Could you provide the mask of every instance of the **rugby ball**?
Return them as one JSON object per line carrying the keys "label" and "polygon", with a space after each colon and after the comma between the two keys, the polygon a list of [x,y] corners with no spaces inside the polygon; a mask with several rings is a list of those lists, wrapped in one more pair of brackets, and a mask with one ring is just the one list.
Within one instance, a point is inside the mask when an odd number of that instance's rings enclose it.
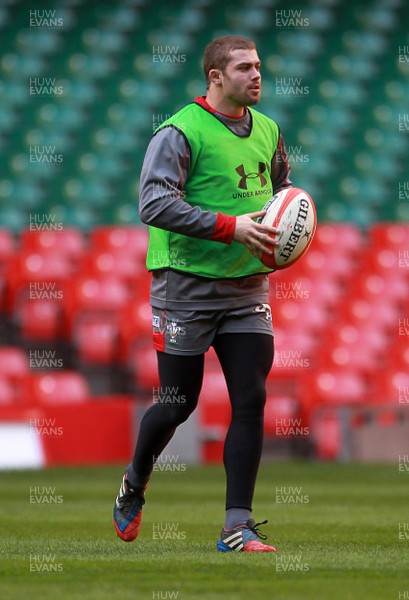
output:
{"label": "rugby ball", "polygon": [[277,228],[281,232],[276,236],[270,236],[279,241],[279,246],[273,247],[273,255],[260,252],[259,258],[264,265],[275,270],[281,270],[289,267],[301,258],[311,244],[317,225],[316,211],[313,200],[305,190],[299,188],[291,187],[283,190],[274,195],[263,208],[268,213],[257,222]]}

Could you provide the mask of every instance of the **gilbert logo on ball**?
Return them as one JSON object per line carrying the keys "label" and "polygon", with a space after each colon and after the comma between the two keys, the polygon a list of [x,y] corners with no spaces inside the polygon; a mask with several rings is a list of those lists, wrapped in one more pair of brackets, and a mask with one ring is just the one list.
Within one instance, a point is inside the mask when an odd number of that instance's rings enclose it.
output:
{"label": "gilbert logo on ball", "polygon": [[263,208],[267,213],[259,222],[277,228],[281,232],[274,238],[279,241],[279,246],[273,247],[273,254],[260,253],[259,258],[263,264],[275,270],[288,268],[302,257],[310,245],[316,229],[317,221],[315,206],[309,194],[303,189],[292,187],[283,190],[272,197]]}

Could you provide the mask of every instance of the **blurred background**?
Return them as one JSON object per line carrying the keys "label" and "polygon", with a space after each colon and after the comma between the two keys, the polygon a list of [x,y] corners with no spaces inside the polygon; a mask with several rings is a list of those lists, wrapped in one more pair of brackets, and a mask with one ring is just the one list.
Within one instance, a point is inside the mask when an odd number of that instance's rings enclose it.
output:
{"label": "blurred background", "polygon": [[[203,49],[212,38],[233,33],[254,38],[262,61],[263,91],[259,110],[278,123],[285,139],[294,184],[307,190],[316,202],[319,224],[312,248],[296,266],[271,276],[271,302],[276,333],[275,365],[268,379],[264,457],[333,460],[386,461],[409,465],[409,170],[409,5],[403,0],[322,0],[289,3],[277,0],[228,1],[204,0],[43,1],[1,0],[0,11],[0,468],[10,468],[129,462],[140,417],[158,396],[156,357],[151,345],[150,280],[144,265],[148,231],[139,221],[137,205],[140,169],[153,129],[205,89],[201,67]],[[181,461],[219,463],[229,419],[228,391],[212,350],[207,354],[205,381],[198,410],[178,432],[168,450]]]}

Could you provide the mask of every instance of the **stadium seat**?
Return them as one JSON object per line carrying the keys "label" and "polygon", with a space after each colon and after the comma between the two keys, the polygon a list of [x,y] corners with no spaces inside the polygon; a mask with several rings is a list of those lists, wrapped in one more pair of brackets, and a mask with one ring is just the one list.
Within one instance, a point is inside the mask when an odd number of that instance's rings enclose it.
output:
{"label": "stadium seat", "polygon": [[286,376],[294,379],[305,377],[314,365],[316,360],[316,356],[321,346],[320,339],[316,334],[302,328],[292,328],[289,330],[275,326],[275,335],[274,360],[273,367],[270,371],[268,378],[274,380],[277,378]]}
{"label": "stadium seat", "polygon": [[396,408],[404,406],[407,408],[409,404],[409,374],[404,364],[403,369],[396,365],[391,365],[382,371],[373,373],[373,385],[374,391],[371,400],[373,404],[388,405]]}
{"label": "stadium seat", "polygon": [[29,359],[26,353],[21,348],[13,346],[4,346],[0,348],[0,374],[10,378],[17,379],[26,377],[30,371]]}
{"label": "stadium seat", "polygon": [[144,295],[149,295],[150,280],[144,262],[126,249],[118,249],[94,250],[90,252],[87,258],[83,263],[83,271],[88,272],[90,276],[100,277],[103,276],[114,276],[126,282],[135,295],[142,299]]}
{"label": "stadium seat", "polygon": [[132,298],[123,309],[120,314],[119,321],[118,358],[121,363],[129,366],[132,355],[132,349],[134,345],[138,343],[138,338],[150,339],[152,346],[152,310],[147,297],[143,300],[138,298]]}
{"label": "stadium seat", "polygon": [[31,401],[35,404],[44,406],[49,405],[58,405],[81,404],[90,400],[90,390],[86,378],[76,371],[64,370],[58,371],[32,374],[29,381],[29,387],[31,394]]}
{"label": "stadium seat", "polygon": [[336,310],[336,307],[342,297],[346,281],[343,283],[341,279],[329,277],[324,271],[319,277],[316,273],[316,278],[309,294],[309,300],[318,305],[324,306],[331,311]]}
{"label": "stadium seat", "polygon": [[314,369],[303,382],[300,395],[301,409],[302,418],[306,423],[310,422],[311,416],[316,408],[322,406],[336,407],[345,406],[357,406],[370,402],[370,384],[363,375],[356,369],[352,370],[349,366],[329,369]]}
{"label": "stadium seat", "polygon": [[348,304],[344,304],[339,307],[338,316],[342,322],[349,322],[359,328],[372,325],[392,332],[397,329],[397,324],[399,319],[400,313],[399,307],[393,303],[386,297],[370,300],[356,296]]}
{"label": "stadium seat", "polygon": [[[381,353],[365,345],[357,343],[343,343],[338,340],[325,346],[325,351],[320,356],[320,366],[328,369],[339,368],[349,369],[353,371],[358,371],[364,374],[370,375],[375,370],[381,367],[383,362]],[[370,341],[366,337],[362,336],[360,341]]]}
{"label": "stadium seat", "polygon": [[43,251],[32,251],[22,252],[11,261],[8,266],[7,293],[7,310],[12,311],[16,304],[20,296],[26,298],[39,299],[42,295],[44,290],[44,286],[48,286],[49,293],[59,294],[63,284],[69,282],[75,274],[75,269],[69,257],[61,254],[56,253],[51,250]]}
{"label": "stadium seat", "polygon": [[145,262],[148,239],[147,229],[140,227],[129,227],[101,226],[93,229],[90,235],[90,243],[94,249],[110,251],[124,251],[136,258],[138,258],[143,265]]}
{"label": "stadium seat", "polygon": [[77,357],[80,362],[104,364],[114,361],[118,350],[119,325],[121,312],[130,298],[130,294],[126,284],[116,277],[102,277],[81,276],[73,285],[66,318],[68,333],[76,349]]}
{"label": "stadium seat", "polygon": [[72,304],[71,309],[73,313],[79,311],[84,311],[94,312],[99,311],[114,312],[123,308],[129,299],[130,295],[129,291],[125,283],[119,278],[111,276],[102,276],[98,277],[92,276],[88,276],[84,274],[73,282],[71,288],[72,292],[71,297]]}
{"label": "stadium seat", "polygon": [[276,274],[270,278],[270,289],[269,293],[271,305],[286,301],[295,300],[303,304],[307,302],[312,302],[317,305],[328,307],[332,306],[339,301],[339,297],[342,290],[342,286],[340,282],[333,273],[329,274],[322,270],[311,270],[296,268],[303,261],[299,261],[288,269]]}
{"label": "stadium seat", "polygon": [[267,395],[264,416],[264,432],[266,436],[289,438],[293,437],[296,432],[293,430],[299,426],[298,415],[298,402],[294,397],[288,396],[281,396]]}
{"label": "stadium seat", "polygon": [[65,227],[59,231],[48,230],[40,231],[24,230],[20,236],[20,247],[23,252],[28,251],[52,251],[55,253],[60,253],[71,258],[75,261],[82,257],[86,249],[86,242],[83,232],[75,228]]}
{"label": "stadium seat", "polygon": [[6,377],[0,376],[0,407],[7,406],[12,406],[16,401],[16,395],[15,388],[10,380]]}
{"label": "stadium seat", "polygon": [[330,312],[328,307],[320,303],[318,304],[308,298],[301,300],[294,299],[281,301],[281,300],[270,299],[273,317],[273,323],[281,329],[288,330],[293,330],[300,329],[305,332],[310,333],[317,333],[321,331],[325,325],[326,320],[330,318]]}
{"label": "stadium seat", "polygon": [[372,246],[380,250],[385,249],[399,250],[400,249],[404,250],[409,248],[409,225],[402,223],[381,223],[372,224],[368,231],[369,241]]}
{"label": "stadium seat", "polygon": [[342,254],[346,254],[354,257],[360,253],[363,239],[361,229],[352,223],[327,223],[319,224],[310,249],[320,250],[331,255],[339,253],[340,248],[342,248]]}
{"label": "stadium seat", "polygon": [[0,380],[3,381],[2,388],[2,394],[5,403],[14,402],[20,404],[26,403],[26,381],[30,374],[30,364],[28,355],[20,348],[16,346],[4,346],[0,348]]}
{"label": "stadium seat", "polygon": [[330,279],[343,281],[347,280],[357,267],[356,258],[351,254],[341,252],[337,249],[328,250],[311,248],[299,262],[299,268],[301,273],[314,279],[318,278],[325,272]]}
{"label": "stadium seat", "polygon": [[385,350],[385,365],[387,369],[393,368],[402,372],[409,372],[409,340],[403,336],[398,336],[397,340],[392,342]]}
{"label": "stadium seat", "polygon": [[223,454],[224,441],[231,417],[231,408],[226,383],[221,369],[217,370],[205,370],[202,389],[200,395],[198,408],[201,428],[202,432],[201,436],[202,440],[202,458],[205,463],[221,462]]}
{"label": "stadium seat", "polygon": [[[20,299],[15,310],[15,323],[24,342],[31,341],[40,341],[42,342],[56,340],[64,337],[64,305],[62,301],[56,301],[51,299],[39,300],[35,300],[28,297]],[[63,297],[64,293],[63,289],[59,289]]]}
{"label": "stadium seat", "polygon": [[343,443],[341,421],[339,415],[332,411],[319,411],[321,413],[315,417],[311,427],[311,437],[314,447],[315,455],[322,460],[335,460],[339,458],[341,453]]}
{"label": "stadium seat", "polygon": [[15,248],[14,238],[11,232],[5,228],[0,228],[0,313],[6,308],[7,294],[7,275],[8,265],[14,254]]}
{"label": "stadium seat", "polygon": [[353,323],[340,321],[331,325],[327,330],[325,339],[322,340],[325,346],[335,344],[350,346],[354,345],[363,349],[368,349],[376,353],[380,353],[389,342],[390,338],[383,328],[375,326],[373,323],[365,323],[359,326]]}
{"label": "stadium seat", "polygon": [[99,315],[95,317],[88,315],[84,318],[84,315],[76,320],[73,326],[71,341],[75,349],[75,354],[76,360],[79,365],[109,365],[117,362],[118,346],[118,317],[114,314],[108,315]]}
{"label": "stadium seat", "polygon": [[159,380],[157,360],[157,356],[152,344],[152,335],[146,336],[141,335],[133,340],[128,349],[127,365],[132,373],[132,381],[134,389],[144,396],[152,397],[153,392],[153,388],[159,388]]}
{"label": "stadium seat", "polygon": [[398,280],[409,280],[409,252],[407,247],[386,248],[381,248],[373,246],[362,258],[362,270],[368,273],[377,274],[385,278],[390,280],[395,277]]}
{"label": "stadium seat", "polygon": [[4,266],[7,262],[13,255],[15,251],[15,244],[14,237],[10,230],[5,228],[0,228],[0,272],[2,272]]}
{"label": "stadium seat", "polygon": [[390,341],[390,336],[387,331],[381,328],[374,328],[371,322],[366,322],[360,325],[342,321],[327,328],[326,332],[322,339],[322,345],[325,349],[325,353],[320,354],[319,363],[322,368],[348,368],[354,371],[358,371],[369,376],[376,370],[381,370],[385,367],[386,361],[385,351]]}
{"label": "stadium seat", "polygon": [[408,297],[409,289],[409,269],[407,274],[404,269],[397,266],[394,270],[390,268],[383,271],[362,271],[361,276],[358,281],[354,282],[349,295],[350,299],[357,299],[366,300],[369,302],[376,302],[387,301],[393,306],[397,306],[400,301],[404,301]]}

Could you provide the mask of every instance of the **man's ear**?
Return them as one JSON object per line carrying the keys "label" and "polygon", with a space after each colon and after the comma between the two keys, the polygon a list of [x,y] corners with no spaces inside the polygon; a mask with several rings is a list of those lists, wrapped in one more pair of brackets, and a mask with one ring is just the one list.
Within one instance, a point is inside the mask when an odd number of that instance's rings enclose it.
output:
{"label": "man's ear", "polygon": [[216,85],[220,85],[221,83],[221,71],[218,69],[211,69],[209,72],[209,79],[210,83],[212,83]]}

